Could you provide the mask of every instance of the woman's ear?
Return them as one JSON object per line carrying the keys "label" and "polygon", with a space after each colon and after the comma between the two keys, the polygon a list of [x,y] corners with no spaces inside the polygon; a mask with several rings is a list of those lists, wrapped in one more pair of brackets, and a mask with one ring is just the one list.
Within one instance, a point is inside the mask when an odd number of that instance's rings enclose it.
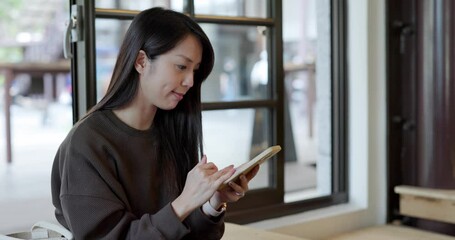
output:
{"label": "woman's ear", "polygon": [[136,71],[140,74],[142,74],[144,71],[145,67],[147,63],[148,58],[146,54],[143,50],[140,50],[136,58],[135,65],[134,64]]}

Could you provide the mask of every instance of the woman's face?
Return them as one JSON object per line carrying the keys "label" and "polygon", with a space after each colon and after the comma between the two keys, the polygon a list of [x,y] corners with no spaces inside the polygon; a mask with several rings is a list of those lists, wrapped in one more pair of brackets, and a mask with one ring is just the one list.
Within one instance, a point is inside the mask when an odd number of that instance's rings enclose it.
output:
{"label": "woman's face", "polygon": [[202,47],[200,41],[192,35],[189,35],[171,50],[159,56],[153,60],[149,60],[143,51],[140,52],[136,61],[136,69],[139,73],[140,85],[139,83],[138,98],[146,105],[143,107],[155,107],[166,110],[174,109],[180,101],[184,98],[187,91],[193,86],[194,80],[194,73],[199,67],[202,57]]}

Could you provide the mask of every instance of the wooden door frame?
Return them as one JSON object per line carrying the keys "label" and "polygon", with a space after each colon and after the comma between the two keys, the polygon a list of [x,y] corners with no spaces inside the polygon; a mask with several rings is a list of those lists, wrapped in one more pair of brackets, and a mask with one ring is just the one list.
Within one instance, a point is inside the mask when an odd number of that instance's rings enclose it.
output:
{"label": "wooden door frame", "polygon": [[[386,5],[386,34],[387,98],[387,197],[387,221],[389,222],[399,218],[399,199],[398,195],[394,193],[394,186],[402,184],[406,184],[413,185],[416,180],[415,173],[417,169],[408,169],[416,167],[410,161],[416,157],[415,153],[416,147],[416,136],[415,125],[417,121],[416,109],[417,107],[416,90],[417,52],[416,35],[415,31],[417,23],[416,18],[416,4],[418,0],[404,0],[400,1],[392,0],[387,0]],[[405,34],[404,39],[401,41],[401,34]]]}

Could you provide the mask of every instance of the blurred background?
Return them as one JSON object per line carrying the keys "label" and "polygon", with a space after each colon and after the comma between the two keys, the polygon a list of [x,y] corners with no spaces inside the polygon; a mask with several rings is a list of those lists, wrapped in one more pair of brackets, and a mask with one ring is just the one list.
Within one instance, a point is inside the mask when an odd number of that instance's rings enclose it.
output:
{"label": "blurred background", "polygon": [[[16,225],[24,216],[15,215],[18,208],[34,213],[24,224],[41,219],[52,219],[53,215],[50,199],[50,172],[55,152],[73,124],[71,77],[70,61],[63,58],[63,36],[69,16],[69,2],[60,0],[1,0],[0,6],[0,107],[0,232],[22,227]],[[328,5],[316,4],[317,0],[283,0],[283,63],[286,98],[286,147],[287,155],[285,167],[285,201],[290,202],[327,194],[331,192],[330,66],[329,55],[330,44],[329,27],[317,26],[317,22],[329,22]],[[266,89],[270,85],[268,68],[270,59],[267,50],[267,27],[217,24],[201,24],[214,45],[216,60],[214,71],[203,86],[203,102],[254,100],[263,100],[271,97]],[[271,144],[268,140],[270,125],[267,121],[270,112],[266,109],[247,108],[203,112],[205,148],[210,159],[220,165],[241,164]],[[98,99],[102,97],[110,79],[110,75],[124,34],[131,21],[124,20],[97,19],[95,23],[96,31],[96,75]],[[267,14],[266,0],[246,1],[218,0],[214,1],[195,1],[195,14],[266,18]],[[95,7],[102,8],[140,10],[154,6],[161,6],[183,12],[183,0],[169,1],[144,0],[140,1],[96,0]],[[253,189],[268,186],[268,168],[264,167],[253,183]],[[44,207],[37,209],[30,205],[32,201]],[[16,217],[17,222],[2,216]]]}

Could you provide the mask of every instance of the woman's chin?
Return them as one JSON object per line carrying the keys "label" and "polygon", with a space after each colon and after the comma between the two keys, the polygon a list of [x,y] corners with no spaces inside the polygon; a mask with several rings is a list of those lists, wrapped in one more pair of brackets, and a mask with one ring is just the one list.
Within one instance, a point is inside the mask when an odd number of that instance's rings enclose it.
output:
{"label": "woman's chin", "polygon": [[176,103],[168,104],[160,107],[160,109],[165,110],[171,110],[175,109],[178,103],[177,101]]}

